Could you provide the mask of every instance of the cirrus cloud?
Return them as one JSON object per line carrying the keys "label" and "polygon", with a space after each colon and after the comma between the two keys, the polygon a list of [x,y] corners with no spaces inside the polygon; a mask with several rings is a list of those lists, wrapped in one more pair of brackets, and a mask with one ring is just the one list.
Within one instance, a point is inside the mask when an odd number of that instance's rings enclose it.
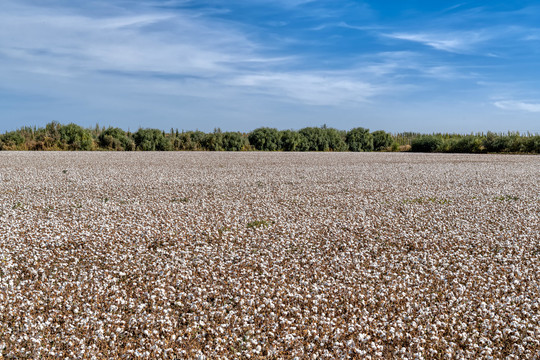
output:
{"label": "cirrus cloud", "polygon": [[506,101],[497,101],[493,103],[496,107],[504,110],[517,111],[522,111],[535,113],[540,112],[540,102],[530,102],[522,101],[508,100]]}

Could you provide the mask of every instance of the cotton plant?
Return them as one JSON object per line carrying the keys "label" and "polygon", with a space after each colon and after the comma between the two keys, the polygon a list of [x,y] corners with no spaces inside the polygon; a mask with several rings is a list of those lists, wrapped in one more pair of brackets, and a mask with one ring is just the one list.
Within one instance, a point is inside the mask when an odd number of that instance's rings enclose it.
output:
{"label": "cotton plant", "polygon": [[0,158],[4,179],[0,193],[0,356],[5,358],[266,359],[431,359],[533,358],[540,356],[540,246],[537,175],[540,171],[540,158],[532,156],[359,153],[130,153],[57,153],[4,153]]}

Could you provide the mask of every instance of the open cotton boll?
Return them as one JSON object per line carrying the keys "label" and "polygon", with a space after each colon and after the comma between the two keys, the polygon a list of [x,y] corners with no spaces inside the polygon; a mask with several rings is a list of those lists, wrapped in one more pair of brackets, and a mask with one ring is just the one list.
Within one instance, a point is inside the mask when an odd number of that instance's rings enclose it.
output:
{"label": "open cotton boll", "polygon": [[470,358],[533,358],[540,347],[539,292],[540,246],[537,175],[540,171],[540,158],[533,156],[365,153],[30,153],[2,152],[0,158],[0,314],[0,353],[8,358],[204,358],[208,359],[265,358]]}

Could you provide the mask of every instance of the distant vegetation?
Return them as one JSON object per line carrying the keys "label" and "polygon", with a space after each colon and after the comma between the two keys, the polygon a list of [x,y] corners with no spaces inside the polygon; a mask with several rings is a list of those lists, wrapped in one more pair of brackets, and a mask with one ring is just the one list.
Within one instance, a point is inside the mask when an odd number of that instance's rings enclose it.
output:
{"label": "distant vegetation", "polygon": [[106,128],[97,126],[91,130],[72,123],[65,125],[52,121],[43,128],[26,127],[0,135],[0,150],[65,150],[158,151],[188,151],[195,150],[218,151],[248,151],[252,150],[271,151],[400,151],[427,152],[468,153],[540,153],[540,134],[505,133],[449,134],[425,134],[408,132],[395,134],[391,134],[381,130],[371,132],[367,129],[359,127],[346,131],[325,127],[308,127],[298,130],[278,130],[274,128],[262,127],[248,133],[234,132],[226,132],[216,129],[210,133],[199,131],[181,131],[172,129],[168,132],[156,129],[139,129],[135,132],[127,132],[119,128]]}

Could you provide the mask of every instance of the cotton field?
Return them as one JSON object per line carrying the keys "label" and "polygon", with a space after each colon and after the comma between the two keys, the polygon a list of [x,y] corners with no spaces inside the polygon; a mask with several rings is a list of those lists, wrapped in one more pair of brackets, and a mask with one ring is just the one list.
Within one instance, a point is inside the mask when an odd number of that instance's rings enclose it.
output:
{"label": "cotton field", "polygon": [[540,355],[540,156],[452,155],[391,153],[222,153],[188,152],[146,153],[0,152],[0,359],[460,359],[539,359]]}

